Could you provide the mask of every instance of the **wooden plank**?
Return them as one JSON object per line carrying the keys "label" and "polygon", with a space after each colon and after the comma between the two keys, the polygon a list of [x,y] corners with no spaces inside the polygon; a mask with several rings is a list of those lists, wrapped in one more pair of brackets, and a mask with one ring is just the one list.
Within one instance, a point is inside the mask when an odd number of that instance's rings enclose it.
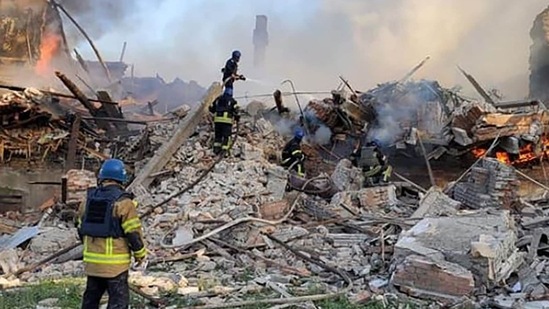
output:
{"label": "wooden plank", "polygon": [[[101,103],[100,112],[105,113],[106,117],[123,119],[123,115],[119,107],[111,104],[105,104]],[[106,101],[113,101],[109,94],[105,91],[97,91],[97,96],[99,100]],[[113,122],[113,124],[116,128],[116,129],[124,132],[128,132],[128,127],[126,123],[118,122]]]}
{"label": "wooden plank", "polygon": [[482,119],[482,125],[507,126],[528,126],[538,119],[539,121],[541,117],[535,113],[530,113],[526,114],[489,114],[485,115]]}
{"label": "wooden plank", "polygon": [[78,144],[78,139],[80,132],[81,117],[77,113],[72,124],[69,142],[68,148],[67,159],[65,169],[65,171],[75,168],[77,148]]}
{"label": "wooden plank", "polygon": [[0,222],[0,234],[10,234],[15,233],[18,229],[18,228],[11,225],[10,225]]}
{"label": "wooden plank", "polygon": [[145,189],[151,184],[154,179],[155,178],[149,177],[151,174],[156,173],[164,169],[165,165],[169,162],[174,153],[178,150],[188,137],[194,133],[197,126],[208,108],[215,99],[221,94],[222,88],[220,83],[214,82],[210,87],[207,93],[203,98],[201,103],[196,105],[191,109],[169,141],[162,146],[156,153],[154,157],[149,161],[128,187],[128,191],[141,184]]}

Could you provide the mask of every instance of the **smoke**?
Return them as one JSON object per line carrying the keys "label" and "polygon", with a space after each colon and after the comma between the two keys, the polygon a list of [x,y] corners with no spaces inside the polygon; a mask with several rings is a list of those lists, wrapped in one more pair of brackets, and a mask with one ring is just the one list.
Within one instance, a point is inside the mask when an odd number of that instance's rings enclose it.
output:
{"label": "smoke", "polygon": [[306,137],[306,141],[309,143],[321,145],[326,145],[330,143],[330,141],[332,134],[331,130],[326,126],[324,125],[320,125],[316,131],[311,135]]}
{"label": "smoke", "polygon": [[306,138],[307,142],[314,144],[323,145],[329,144],[332,134],[331,130],[318,118],[313,110],[304,110],[304,117],[306,121],[310,128],[314,132],[307,132],[311,135],[307,135]]}
{"label": "smoke", "polygon": [[[390,145],[397,141],[405,139],[409,127],[418,127],[423,131],[429,134],[439,134],[446,122],[438,120],[436,116],[444,114],[440,105],[445,105],[451,109],[451,100],[444,96],[439,84],[432,81],[422,80],[417,82],[411,82],[404,84],[390,84],[382,85],[370,94],[363,95],[367,97],[371,95],[375,96],[376,121],[368,132],[368,139],[375,139],[385,145]],[[432,119],[428,119],[425,117],[436,117]]]}
{"label": "smoke", "polygon": [[298,122],[292,119],[279,117],[281,118],[279,120],[275,122],[274,127],[277,132],[278,133],[282,136],[287,137],[292,137],[293,135],[294,129],[298,126]]}
{"label": "smoke", "polygon": [[[100,39],[107,33],[113,31],[131,31],[131,25],[140,21],[140,15],[143,10],[152,10],[156,9],[162,4],[163,0],[147,1],[146,6],[144,1],[140,0],[120,0],[116,1],[106,0],[57,0],[85,30],[92,39]],[[72,25],[66,28],[68,37],[74,44],[84,40],[81,34]]]}
{"label": "smoke", "polygon": [[[529,32],[535,16],[547,6],[546,0],[523,1],[518,8],[516,0],[392,0],[293,0],[283,4],[274,0],[185,0],[148,1],[144,0],[97,1],[65,0],[68,9],[75,11],[85,27],[98,39],[97,43],[107,59],[118,59],[123,41],[128,41],[127,62],[135,63],[137,75],[153,75],[157,73],[167,78],[179,76],[185,79],[194,79],[207,86],[214,80],[220,80],[220,69],[234,48],[242,51],[240,72],[253,79],[273,81],[277,84],[288,77],[294,81],[299,90],[315,90],[334,89],[339,83],[338,74],[345,76],[356,89],[365,90],[380,82],[399,79],[428,54],[432,60],[413,77],[439,80],[447,87],[462,83],[469,94],[476,94],[456,68],[457,63],[465,68],[487,88],[500,88],[508,100],[527,96],[528,56],[530,43]],[[268,15],[269,42],[264,70],[254,69],[252,36],[256,14]],[[237,96],[244,92],[273,91],[264,85],[239,81],[235,86]]]}

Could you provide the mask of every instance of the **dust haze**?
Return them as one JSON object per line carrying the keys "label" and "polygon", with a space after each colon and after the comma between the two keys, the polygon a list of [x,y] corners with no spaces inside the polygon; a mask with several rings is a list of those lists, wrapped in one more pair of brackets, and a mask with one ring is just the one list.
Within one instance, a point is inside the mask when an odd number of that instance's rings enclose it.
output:
{"label": "dust haze", "polygon": [[[455,66],[459,64],[488,89],[499,88],[508,99],[524,98],[527,94],[529,47],[531,43],[529,32],[535,18],[548,5],[547,1],[537,0],[520,1],[512,0],[392,0],[291,0],[285,1],[267,0],[191,0],[185,1],[171,0],[155,1],[137,0],[99,1],[98,8],[82,8],[82,1],[64,1],[66,8],[77,12],[77,16],[90,31],[108,60],[118,60],[123,41],[129,42],[125,61],[134,64],[137,75],[160,75],[168,79],[178,76],[186,80],[195,80],[205,86],[220,79],[220,69],[234,48],[243,52],[240,71],[252,80],[238,83],[236,87],[237,94],[271,91],[285,78],[293,79],[298,90],[329,90],[337,87],[339,74],[349,79],[355,88],[366,90],[377,83],[400,78],[429,54],[431,60],[413,78],[438,79],[444,87],[463,85],[466,94],[475,94]],[[252,33],[257,13],[268,15],[269,45],[267,49],[266,64],[264,70],[256,70],[252,67],[253,59]],[[70,35],[87,57],[92,58],[89,48]],[[108,4],[117,2],[116,8],[110,8]],[[72,27],[66,26],[66,31],[73,31]]]}

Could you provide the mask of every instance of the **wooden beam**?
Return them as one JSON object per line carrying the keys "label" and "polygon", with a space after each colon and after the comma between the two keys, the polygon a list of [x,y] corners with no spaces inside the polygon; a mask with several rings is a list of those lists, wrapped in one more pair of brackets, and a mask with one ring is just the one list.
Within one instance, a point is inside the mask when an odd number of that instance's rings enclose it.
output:
{"label": "wooden beam", "polygon": [[81,118],[77,113],[72,124],[69,142],[68,148],[67,159],[65,168],[65,172],[75,168],[77,148],[78,144],[78,139],[80,131]]}
{"label": "wooden beam", "polygon": [[156,153],[154,157],[150,160],[127,188],[129,191],[141,185],[146,188],[152,183],[154,179],[148,176],[154,173],[161,171],[189,136],[193,134],[197,126],[200,122],[207,109],[218,96],[221,95],[222,89],[221,84],[215,81],[210,87],[207,93],[203,98],[201,103],[196,105],[191,109],[169,141],[162,146]]}
{"label": "wooden beam", "polygon": [[50,0],[53,4],[63,12],[67,17],[76,27],[81,33],[88,42],[89,43],[97,58],[102,67],[109,82],[112,82],[112,79],[110,73],[97,48],[91,39],[85,31],[64,7],[55,1],[54,0]]}

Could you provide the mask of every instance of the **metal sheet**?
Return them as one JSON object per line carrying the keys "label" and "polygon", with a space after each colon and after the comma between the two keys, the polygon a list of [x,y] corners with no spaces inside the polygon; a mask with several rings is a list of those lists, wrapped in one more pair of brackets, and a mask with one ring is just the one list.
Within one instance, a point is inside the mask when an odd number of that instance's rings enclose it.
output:
{"label": "metal sheet", "polygon": [[40,233],[40,229],[35,226],[31,227],[26,227],[22,228],[15,233],[11,236],[5,237],[0,238],[0,252],[6,250],[12,249],[17,247],[26,241],[35,237]]}

